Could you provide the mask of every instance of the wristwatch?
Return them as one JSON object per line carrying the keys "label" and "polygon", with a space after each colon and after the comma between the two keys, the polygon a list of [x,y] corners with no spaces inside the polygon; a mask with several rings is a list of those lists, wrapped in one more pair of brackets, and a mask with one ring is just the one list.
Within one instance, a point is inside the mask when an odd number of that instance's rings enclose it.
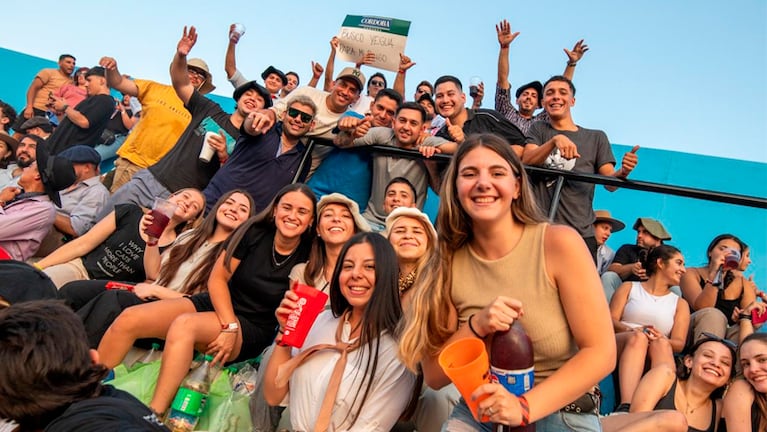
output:
{"label": "wristwatch", "polygon": [[239,326],[237,322],[232,322],[230,323],[221,325],[221,330],[224,332],[234,332],[238,330]]}

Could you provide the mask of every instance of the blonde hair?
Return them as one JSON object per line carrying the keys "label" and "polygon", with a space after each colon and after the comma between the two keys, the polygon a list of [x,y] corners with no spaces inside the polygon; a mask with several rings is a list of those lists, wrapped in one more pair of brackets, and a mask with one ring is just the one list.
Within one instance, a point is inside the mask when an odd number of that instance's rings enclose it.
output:
{"label": "blonde hair", "polygon": [[547,221],[537,204],[530,188],[530,182],[519,159],[512,150],[510,145],[505,139],[493,134],[473,134],[460,146],[445,173],[445,178],[440,191],[440,202],[437,220],[438,244],[437,253],[431,255],[419,273],[414,284],[411,305],[405,313],[399,348],[400,358],[407,367],[415,371],[420,361],[426,357],[436,355],[455,330],[449,326],[449,318],[452,304],[451,291],[451,272],[453,253],[468,244],[473,237],[473,228],[471,219],[461,205],[457,195],[456,184],[459,165],[468,153],[477,148],[482,147],[492,150],[507,162],[520,183],[519,197],[511,202],[512,218],[520,224],[534,225]]}

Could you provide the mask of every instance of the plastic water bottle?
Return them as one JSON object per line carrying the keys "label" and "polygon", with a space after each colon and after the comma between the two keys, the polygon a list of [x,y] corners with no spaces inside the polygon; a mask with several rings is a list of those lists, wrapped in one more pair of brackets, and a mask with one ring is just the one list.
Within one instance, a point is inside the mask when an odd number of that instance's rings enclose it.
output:
{"label": "plastic water bottle", "polygon": [[139,364],[147,364],[152,362],[161,358],[161,354],[160,349],[161,345],[158,343],[152,343],[150,350],[141,357],[134,362],[131,366],[136,366]]}
{"label": "plastic water bottle", "polygon": [[[491,372],[493,381],[501,384],[512,394],[520,396],[532,388],[534,379],[534,356],[532,343],[519,321],[515,321],[508,331],[496,332],[493,336],[490,351]],[[511,427],[494,423],[492,431],[497,432],[535,432],[535,427],[534,423],[524,427]]]}
{"label": "plastic water bottle", "polygon": [[203,411],[209,392],[211,380],[211,370],[210,363],[214,356],[206,355],[201,365],[191,371],[183,381],[171,405],[166,421],[168,428],[173,432],[189,432],[193,431]]}

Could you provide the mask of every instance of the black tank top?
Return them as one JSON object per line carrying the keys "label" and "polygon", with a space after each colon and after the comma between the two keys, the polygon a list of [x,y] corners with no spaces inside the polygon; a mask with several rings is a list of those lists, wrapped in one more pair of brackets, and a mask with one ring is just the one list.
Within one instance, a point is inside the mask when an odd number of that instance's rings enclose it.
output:
{"label": "black tank top", "polygon": [[[724,292],[727,287],[724,289],[719,289],[717,293],[717,298],[714,307],[723,313],[727,317],[728,323],[730,326],[735,324],[736,322],[732,320],[732,314],[736,306],[739,306],[742,298],[743,292],[741,294],[738,298],[734,299],[723,299]],[[703,277],[699,275],[699,283],[702,289],[706,286],[706,281]],[[732,282],[729,284],[732,285]]]}
{"label": "black tank top", "polygon": [[[654,408],[654,410],[668,409],[673,410],[677,410],[674,400],[678,381],[676,378],[673,384],[667,394],[660,399]],[[716,405],[712,399],[711,418],[710,423],[707,429],[702,430],[691,427],[688,426],[688,432],[712,432],[715,430],[716,416]]]}

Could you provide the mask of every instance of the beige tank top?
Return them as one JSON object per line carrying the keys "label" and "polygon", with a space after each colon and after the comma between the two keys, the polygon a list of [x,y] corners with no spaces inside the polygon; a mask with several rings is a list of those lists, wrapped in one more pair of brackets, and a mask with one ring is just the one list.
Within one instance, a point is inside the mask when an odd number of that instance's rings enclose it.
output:
{"label": "beige tank top", "polygon": [[535,225],[525,225],[520,241],[506,256],[496,260],[486,260],[480,257],[467,245],[454,253],[452,271],[452,299],[461,322],[465,322],[469,316],[479,311],[501,295],[517,299],[522,302],[524,314],[520,321],[531,339],[534,347],[536,384],[542,382],[575,354],[577,348],[561,305],[557,288],[547,274],[544,256],[544,234],[548,224],[543,223]]}

